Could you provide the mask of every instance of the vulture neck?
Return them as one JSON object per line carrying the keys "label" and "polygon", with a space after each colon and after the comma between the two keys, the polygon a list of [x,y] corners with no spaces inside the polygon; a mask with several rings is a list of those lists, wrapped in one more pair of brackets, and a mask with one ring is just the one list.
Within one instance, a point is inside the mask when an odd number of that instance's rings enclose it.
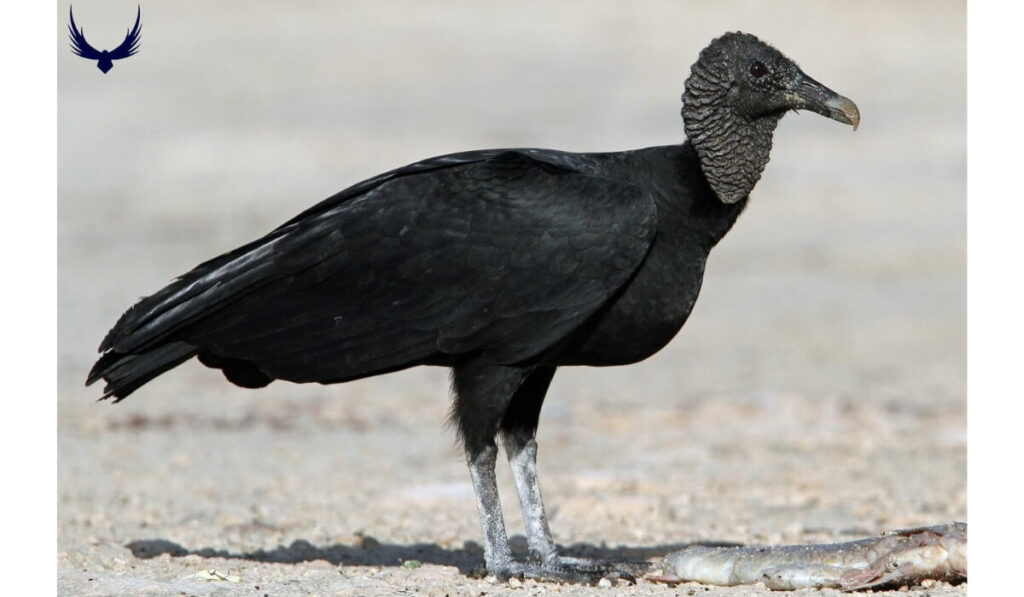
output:
{"label": "vulture neck", "polygon": [[698,63],[686,83],[682,110],[685,132],[697,152],[703,172],[711,188],[722,202],[729,204],[735,203],[747,197],[759,179],[769,159],[773,133],[782,116],[782,112],[751,119],[737,112],[730,103],[730,86],[712,72]]}

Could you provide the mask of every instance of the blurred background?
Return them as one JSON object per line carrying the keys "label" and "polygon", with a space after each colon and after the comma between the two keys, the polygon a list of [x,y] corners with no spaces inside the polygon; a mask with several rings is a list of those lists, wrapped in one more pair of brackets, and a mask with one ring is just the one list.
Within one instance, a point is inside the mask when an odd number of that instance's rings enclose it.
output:
{"label": "blurred background", "polygon": [[[798,62],[806,73],[859,104],[863,119],[858,131],[808,113],[787,115],[777,130],[771,160],[738,224],[712,253],[698,305],[678,338],[642,364],[622,368],[561,370],[550,391],[540,425],[541,469],[558,541],[795,540],[806,534],[965,518],[966,31],[964,2],[439,2],[233,2],[142,3],[141,50],[106,73],[66,50],[59,51],[58,346],[58,468],[61,550],[101,538],[119,546],[142,535],[181,539],[183,521],[213,521],[189,526],[189,546],[239,550],[299,538],[326,545],[360,527],[396,542],[477,540],[478,531],[468,476],[445,422],[448,407],[446,371],[424,368],[340,386],[274,384],[256,393],[236,388],[194,362],[163,375],[117,407],[94,403],[102,390],[82,386],[101,338],[127,307],[198,263],[263,234],[313,203],[373,174],[433,155],[485,147],[536,146],[578,151],[608,151],[682,142],[679,98],[691,64],[708,41],[731,29],[754,33]],[[99,50],[115,47],[135,20],[135,0],[78,0],[74,19]],[[237,537],[223,534],[224,520],[250,520],[255,501],[279,531]],[[58,38],[66,44],[67,6],[61,5]],[[169,498],[178,489],[194,493],[187,505]],[[505,503],[514,526],[515,499]]]}

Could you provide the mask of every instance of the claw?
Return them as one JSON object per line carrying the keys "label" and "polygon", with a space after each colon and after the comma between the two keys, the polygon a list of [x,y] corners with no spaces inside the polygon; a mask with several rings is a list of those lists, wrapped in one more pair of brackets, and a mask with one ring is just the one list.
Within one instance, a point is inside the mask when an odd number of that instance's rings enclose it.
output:
{"label": "claw", "polygon": [[614,584],[620,581],[635,585],[637,581],[634,573],[624,568],[629,566],[644,567],[647,563],[613,563],[581,558],[555,557],[546,559],[543,563],[511,561],[504,565],[490,571],[499,579],[505,581],[513,578],[595,585],[599,584],[603,579]]}

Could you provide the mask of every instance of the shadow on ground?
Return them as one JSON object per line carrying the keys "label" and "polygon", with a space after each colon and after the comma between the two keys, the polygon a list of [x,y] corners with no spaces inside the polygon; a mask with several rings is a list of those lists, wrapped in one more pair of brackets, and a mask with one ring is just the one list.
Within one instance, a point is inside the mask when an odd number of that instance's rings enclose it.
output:
{"label": "shadow on ground", "polygon": [[[290,545],[268,550],[261,549],[249,552],[238,553],[210,548],[188,549],[176,543],[162,539],[135,540],[125,546],[139,559],[149,559],[168,554],[173,557],[193,555],[210,558],[219,558],[290,564],[318,560],[323,560],[335,565],[364,566],[403,566],[406,561],[418,561],[422,563],[457,567],[462,574],[478,575],[483,572],[483,548],[473,541],[465,542],[462,548],[447,549],[433,543],[421,543],[405,545],[381,543],[371,537],[364,537],[359,545],[336,544],[326,547],[318,547],[302,539],[293,541]],[[564,555],[591,558],[608,562],[625,564],[632,569],[643,569],[650,565],[648,561],[697,543],[677,543],[648,546],[609,546],[578,543],[568,546],[559,546],[559,552]],[[511,539],[514,556],[525,559],[527,553],[525,537],[517,536]],[[705,546],[737,546],[740,544],[723,542],[700,542]]]}

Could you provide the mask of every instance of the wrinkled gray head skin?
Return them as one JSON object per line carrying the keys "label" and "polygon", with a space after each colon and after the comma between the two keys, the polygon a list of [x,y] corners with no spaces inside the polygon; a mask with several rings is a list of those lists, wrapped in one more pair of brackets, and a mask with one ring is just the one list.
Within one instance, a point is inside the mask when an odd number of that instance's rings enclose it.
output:
{"label": "wrinkled gray head skin", "polygon": [[798,66],[780,52],[752,35],[737,32],[726,34],[714,40],[702,51],[685,84],[682,113],[686,133],[697,152],[705,175],[718,198],[725,203],[734,203],[747,197],[760,177],[769,157],[774,129],[783,115],[790,110],[807,109],[856,128],[860,118],[858,109],[852,101],[837,94],[802,72]]}

